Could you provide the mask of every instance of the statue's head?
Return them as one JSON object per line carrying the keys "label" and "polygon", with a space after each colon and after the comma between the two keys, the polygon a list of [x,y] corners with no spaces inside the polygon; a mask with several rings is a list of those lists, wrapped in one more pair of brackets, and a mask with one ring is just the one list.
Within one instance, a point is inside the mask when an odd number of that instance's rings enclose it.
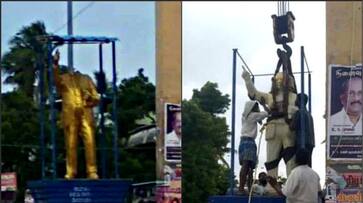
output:
{"label": "statue's head", "polygon": [[[274,92],[274,90],[277,91],[283,90],[285,81],[285,77],[283,72],[279,72],[273,77],[272,78],[272,84],[271,91]],[[295,80],[290,74],[289,77],[289,91],[296,92],[296,89]]]}
{"label": "statue's head", "polygon": [[277,89],[282,89],[283,85],[283,82],[284,76],[282,72],[277,73],[274,77],[275,85]]}

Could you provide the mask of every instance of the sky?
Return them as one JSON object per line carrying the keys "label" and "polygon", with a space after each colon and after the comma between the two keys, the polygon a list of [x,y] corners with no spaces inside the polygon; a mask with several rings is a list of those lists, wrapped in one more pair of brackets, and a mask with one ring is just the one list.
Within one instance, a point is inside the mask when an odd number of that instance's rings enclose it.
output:
{"label": "sky", "polygon": [[[84,1],[80,2],[73,2],[73,35],[117,37],[119,40],[116,44],[116,60],[118,83],[122,79],[137,75],[137,70],[142,67],[146,76],[148,76],[150,81],[155,84],[155,2],[91,2]],[[1,53],[2,55],[9,50],[8,42],[23,26],[27,26],[36,21],[43,21],[46,27],[47,32],[59,35],[67,35],[67,26],[63,26],[67,21],[67,5],[66,1],[44,2],[7,2],[1,1]],[[93,72],[99,69],[98,45],[74,45],[74,68],[93,77]],[[108,80],[112,81],[112,65],[111,44],[104,45],[103,52],[104,69]],[[60,47],[61,58],[60,63],[66,65],[67,63],[67,45]],[[13,88],[7,84],[2,87],[2,92],[11,90]],[[78,16],[77,13],[85,8]],[[4,75],[1,76],[3,82]]]}
{"label": "sky", "polygon": [[[255,74],[274,73],[278,59],[276,50],[283,47],[274,43],[271,15],[277,14],[277,2],[183,2],[183,42],[183,70],[182,75],[183,99],[190,99],[195,88],[200,89],[207,81],[216,82],[223,93],[232,96],[232,49],[237,48],[251,70]],[[306,56],[309,67],[312,72],[312,115],[314,119],[316,146],[313,153],[313,169],[318,172],[323,185],[325,178],[325,144],[320,144],[325,138],[325,120],[323,116],[325,112],[325,77],[326,73],[325,48],[325,2],[290,2],[290,9],[296,18],[294,22],[295,30],[295,40],[289,44],[293,51],[291,59],[293,72],[300,72],[300,47],[304,46]],[[238,150],[241,127],[241,116],[245,102],[249,100],[244,82],[241,77],[242,72],[241,63],[240,59],[237,61],[236,100],[235,146]],[[271,76],[255,77],[255,85],[258,90],[268,92],[271,86]],[[263,135],[259,157],[258,172],[265,171],[264,166],[266,159],[266,143]],[[286,177],[285,163],[281,161],[279,167],[279,175]],[[238,154],[235,153],[235,174],[238,178],[240,166],[238,162]],[[231,127],[231,109],[224,114],[227,119],[227,123]],[[300,75],[295,75],[298,92],[300,92]],[[230,162],[230,153],[224,157]],[[307,81],[304,89],[307,93]],[[260,135],[259,133],[256,141],[257,145]]]}

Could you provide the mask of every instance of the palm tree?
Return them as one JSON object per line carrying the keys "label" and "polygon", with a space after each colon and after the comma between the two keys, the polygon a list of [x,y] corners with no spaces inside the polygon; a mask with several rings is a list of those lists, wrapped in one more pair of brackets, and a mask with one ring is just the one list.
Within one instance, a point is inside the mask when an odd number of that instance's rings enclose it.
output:
{"label": "palm tree", "polygon": [[23,91],[27,96],[32,97],[34,89],[33,85],[37,77],[38,67],[37,62],[40,66],[46,64],[47,56],[47,50],[46,43],[41,42],[38,37],[41,36],[47,35],[45,26],[43,22],[38,21],[33,23],[29,26],[23,26],[20,30],[9,42],[10,51],[6,52],[2,57],[1,64],[1,70],[4,71],[6,77],[4,83],[9,84],[13,84],[18,86],[18,90]]}

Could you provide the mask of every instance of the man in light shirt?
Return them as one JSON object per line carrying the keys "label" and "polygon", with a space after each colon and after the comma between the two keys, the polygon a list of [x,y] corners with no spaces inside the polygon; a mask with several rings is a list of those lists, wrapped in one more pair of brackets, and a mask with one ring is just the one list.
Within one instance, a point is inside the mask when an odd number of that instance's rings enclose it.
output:
{"label": "man in light shirt", "polygon": [[268,112],[260,112],[259,105],[257,101],[247,101],[245,104],[244,111],[242,115],[242,126],[240,143],[239,148],[239,161],[241,166],[240,175],[240,181],[239,192],[244,194],[244,187],[247,180],[248,191],[250,191],[252,186],[253,177],[252,176],[254,170],[257,162],[257,147],[255,141],[256,136],[257,138],[257,123],[261,123],[262,120],[268,116]]}
{"label": "man in light shirt", "polygon": [[320,179],[317,173],[308,166],[309,154],[306,149],[299,149],[296,154],[296,162],[298,166],[294,168],[288,177],[285,187],[282,190],[282,194],[286,196],[286,203],[315,203],[319,202],[319,200],[321,193]]}

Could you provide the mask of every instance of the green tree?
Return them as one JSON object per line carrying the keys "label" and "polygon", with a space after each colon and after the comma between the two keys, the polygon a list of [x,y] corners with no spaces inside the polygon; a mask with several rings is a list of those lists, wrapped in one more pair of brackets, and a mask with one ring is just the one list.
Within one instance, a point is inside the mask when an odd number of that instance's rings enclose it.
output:
{"label": "green tree", "polygon": [[[140,68],[136,76],[123,79],[118,87],[117,98],[117,110],[119,145],[118,151],[120,159],[119,162],[119,173],[122,178],[130,178],[137,182],[150,181],[155,180],[155,143],[129,148],[127,146],[127,140],[129,139],[131,131],[140,126],[136,121],[139,119],[148,118],[153,122],[150,123],[155,124],[155,119],[150,115],[155,114],[155,87],[143,73],[143,69]],[[112,125],[106,125],[105,146],[107,148],[106,157],[107,155],[106,162],[108,169],[113,169],[113,150],[112,152],[113,142]],[[112,98],[112,88],[110,85],[106,85],[107,89],[105,93],[108,98]],[[106,117],[108,119],[112,119],[112,105],[109,103],[106,112],[109,112]],[[95,76],[99,81],[96,82],[105,81],[105,84],[109,84],[107,78],[101,79],[99,72],[95,72]],[[106,176],[114,177],[113,170],[109,170],[108,175]],[[108,99],[110,103],[113,100]],[[100,143],[98,145],[100,148]]]}
{"label": "green tree", "polygon": [[2,121],[1,125],[2,131],[1,137],[2,149],[2,172],[16,172],[18,181],[18,189],[17,202],[22,202],[26,183],[27,181],[32,180],[39,179],[41,173],[39,155],[39,126],[37,110],[31,98],[27,97],[23,91],[14,91],[2,95],[1,112]]}
{"label": "green tree", "polygon": [[45,26],[43,22],[37,21],[28,26],[22,27],[20,31],[10,40],[9,45],[9,51],[5,53],[2,57],[1,64],[1,68],[5,73],[6,78],[4,82],[8,84],[14,84],[28,96],[32,96],[34,88],[33,85],[36,78],[37,69],[38,65],[42,65],[46,64],[47,56],[47,49],[46,44],[40,41],[39,38],[41,36],[48,35]]}
{"label": "green tree", "polygon": [[[2,158],[3,171],[13,171],[17,173],[18,179],[18,185],[17,202],[22,202],[27,181],[39,179],[41,175],[40,162],[40,142],[39,137],[40,133],[39,116],[39,107],[33,98],[34,92],[34,84],[39,75],[39,67],[44,66],[45,92],[47,96],[47,76],[46,72],[47,56],[47,51],[46,44],[39,39],[42,36],[48,35],[45,26],[43,22],[37,21],[27,26],[23,26],[9,42],[9,51],[3,54],[1,61],[1,70],[5,75],[5,83],[18,86],[15,91],[2,94],[2,113],[1,111],[2,121],[1,125],[2,131],[1,139],[2,141],[2,152],[7,155]],[[62,165],[64,161],[64,155],[63,150],[64,142],[61,136],[57,136],[57,164]],[[45,168],[46,176],[49,177],[50,173],[50,148],[46,147],[45,152],[47,162]],[[49,122],[45,122],[45,135],[49,135]],[[47,136],[45,141],[46,145],[51,141]],[[48,112],[46,109],[44,117],[49,118]],[[61,135],[61,129],[57,129],[57,135]]]}
{"label": "green tree", "polygon": [[193,92],[192,100],[196,102],[203,111],[208,112],[212,114],[218,114],[225,113],[230,102],[230,100],[227,95],[222,95],[222,93],[218,90],[218,86],[217,83],[213,83],[208,81],[201,89],[201,90],[194,89]]}
{"label": "green tree", "polygon": [[146,117],[148,117],[153,120],[154,119],[150,116],[150,112],[155,113],[155,87],[143,73],[143,69],[139,68],[137,76],[136,76],[122,80],[119,86],[118,98],[117,105],[119,106],[118,117],[118,122],[122,125],[118,128],[120,136],[128,138],[128,132],[134,129],[139,126],[134,121]]}
{"label": "green tree", "polygon": [[[1,113],[2,122],[1,123],[1,148],[3,156],[2,159],[2,172],[16,172],[17,176],[18,184],[17,198],[16,202],[23,202],[27,182],[33,180],[39,180],[41,176],[40,137],[40,125],[38,104],[35,103],[32,97],[28,97],[23,91],[19,90],[5,93],[2,94]],[[50,122],[46,119],[50,117],[47,109],[44,116],[45,120],[45,152],[45,176],[49,178],[52,172],[51,164],[50,133]],[[65,168],[64,155],[64,139],[61,128],[57,128],[56,136],[57,158],[57,164],[58,178],[62,178]]]}
{"label": "green tree", "polygon": [[138,182],[149,181],[155,180],[155,161],[155,144],[140,146],[133,149],[126,149],[126,141],[130,136],[129,132],[140,126],[135,121],[146,117],[150,119],[155,123],[154,118],[150,115],[155,113],[155,87],[143,73],[143,69],[139,68],[137,76],[132,77],[122,80],[119,86],[118,107],[119,107],[118,116],[119,127],[118,127],[121,144],[120,155],[120,165],[121,177],[126,178],[131,178]]}
{"label": "green tree", "polygon": [[224,194],[228,186],[228,173],[229,169],[224,165],[220,163],[220,159],[226,151],[228,152],[227,146],[229,133],[225,118],[216,116],[216,114],[226,112],[230,101],[228,95],[224,95],[217,89],[218,85],[215,83],[208,82],[199,90],[193,90],[193,95],[191,100],[184,100],[182,103],[182,118],[183,125],[182,129],[183,135],[183,157],[182,161],[183,171],[182,187],[183,193],[183,201],[192,203],[207,202],[207,198],[211,195]]}

